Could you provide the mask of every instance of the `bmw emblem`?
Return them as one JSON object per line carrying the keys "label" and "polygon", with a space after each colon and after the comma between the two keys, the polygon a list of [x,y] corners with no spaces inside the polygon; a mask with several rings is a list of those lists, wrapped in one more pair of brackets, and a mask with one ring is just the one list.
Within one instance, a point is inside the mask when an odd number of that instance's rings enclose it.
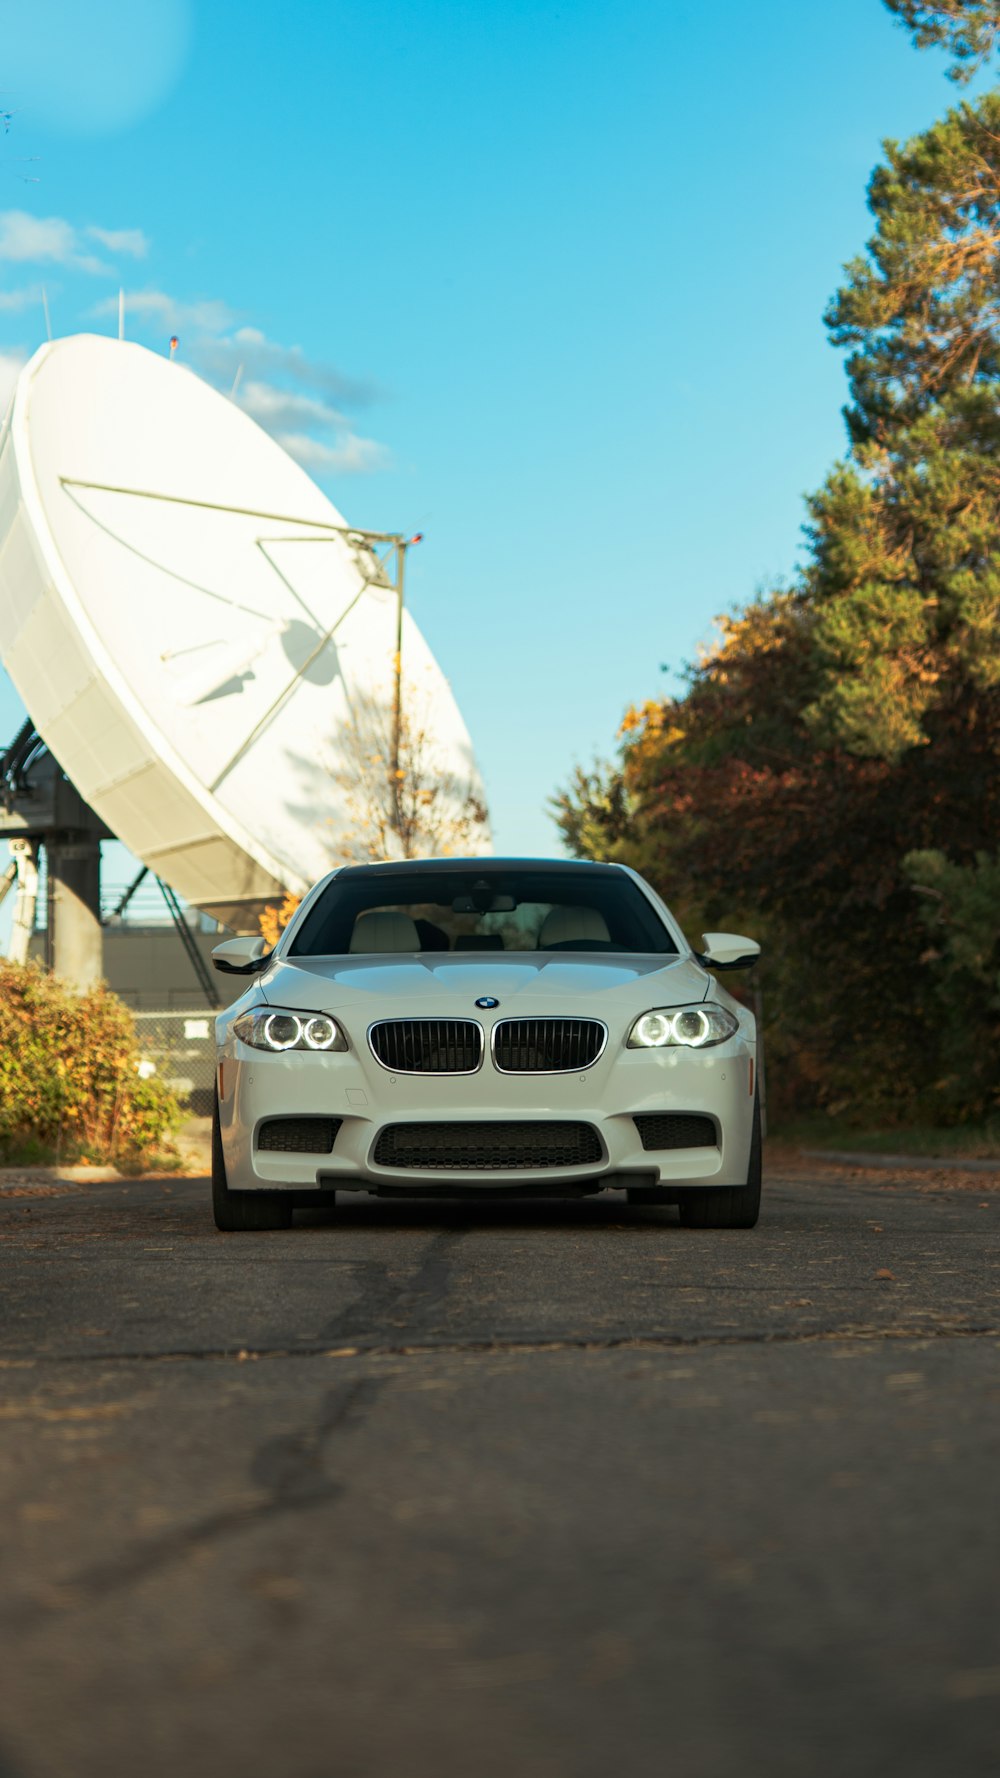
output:
{"label": "bmw emblem", "polygon": [[498,1008],[499,1004],[498,999],[490,996],[484,996],[479,998],[475,1002],[475,1006],[480,1009],[487,1010]]}

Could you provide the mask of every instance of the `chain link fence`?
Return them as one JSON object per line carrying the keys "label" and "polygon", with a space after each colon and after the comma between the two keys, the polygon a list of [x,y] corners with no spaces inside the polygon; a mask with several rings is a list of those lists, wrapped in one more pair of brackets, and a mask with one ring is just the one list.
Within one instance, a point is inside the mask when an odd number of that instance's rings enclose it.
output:
{"label": "chain link fence", "polygon": [[138,1011],[133,1014],[140,1047],[140,1071],[161,1080],[173,1090],[191,1115],[210,1115],[212,1110],[215,1061],[214,1015],[189,1009],[185,1010]]}

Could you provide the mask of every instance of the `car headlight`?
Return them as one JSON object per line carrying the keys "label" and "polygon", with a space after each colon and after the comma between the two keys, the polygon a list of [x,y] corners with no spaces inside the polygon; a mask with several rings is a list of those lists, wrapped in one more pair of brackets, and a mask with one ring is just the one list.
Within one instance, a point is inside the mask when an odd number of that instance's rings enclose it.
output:
{"label": "car headlight", "polygon": [[700,1049],[723,1043],[739,1029],[737,1017],[721,1006],[710,1002],[699,1005],[668,1009],[653,1009],[640,1016],[635,1022],[629,1034],[627,1048],[658,1048],[668,1046],[680,1046]]}
{"label": "car headlight", "polygon": [[344,1035],[335,1021],[325,1014],[260,1007],[238,1016],[233,1026],[234,1033],[243,1043],[260,1050],[275,1053],[291,1050],[323,1051],[346,1051],[348,1046]]}

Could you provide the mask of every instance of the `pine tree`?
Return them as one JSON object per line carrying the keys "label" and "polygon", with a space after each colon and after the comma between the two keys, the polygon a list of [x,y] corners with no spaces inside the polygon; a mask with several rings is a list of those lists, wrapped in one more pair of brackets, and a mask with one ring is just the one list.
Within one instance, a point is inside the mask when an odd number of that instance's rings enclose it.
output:
{"label": "pine tree", "polygon": [[[983,1116],[1000,1108],[1000,993],[997,921],[984,916],[1000,865],[1000,93],[958,107],[910,143],[889,143],[869,187],[876,227],[866,255],[853,262],[827,316],[834,343],[849,348],[851,453],[809,501],[808,562],[793,586],[756,599],[722,623],[717,646],[691,671],[684,695],[627,714],[615,765],[580,774],[557,802],[557,819],[570,846],[581,855],[618,857],[649,874],[694,930],[709,924],[759,932],[765,943],[773,1082],[783,1082],[786,1102],[882,1118]],[[944,42],[964,67],[993,50],[1000,21],[996,5],[892,5],[922,42]]]}
{"label": "pine tree", "polygon": [[954,392],[995,385],[1000,371],[1000,93],[992,92],[974,105],[963,103],[925,133],[904,144],[885,142],[886,161],[872,175],[868,198],[877,225],[866,254],[846,266],[847,279],[830,306],[826,318],[835,344],[851,349],[848,367],[853,403],[846,413],[853,443],[892,446],[895,433]]}
{"label": "pine tree", "polygon": [[966,82],[994,52],[1000,43],[1000,0],[884,0],[887,6],[911,32],[917,47],[944,46],[955,58],[949,74],[956,82]]}

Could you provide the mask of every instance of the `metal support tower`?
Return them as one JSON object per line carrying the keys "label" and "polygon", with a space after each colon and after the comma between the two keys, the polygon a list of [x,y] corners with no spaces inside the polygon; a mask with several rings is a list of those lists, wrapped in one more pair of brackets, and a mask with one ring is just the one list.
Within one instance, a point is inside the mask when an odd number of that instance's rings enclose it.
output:
{"label": "metal support tower", "polygon": [[100,841],[113,837],[59,767],[29,719],[0,758],[0,836],[6,836],[16,859],[18,895],[10,954],[16,960],[25,962],[35,921],[38,889],[38,852],[44,847],[47,867],[47,924],[46,964],[82,992],[100,982],[103,974],[103,945],[100,918]]}

